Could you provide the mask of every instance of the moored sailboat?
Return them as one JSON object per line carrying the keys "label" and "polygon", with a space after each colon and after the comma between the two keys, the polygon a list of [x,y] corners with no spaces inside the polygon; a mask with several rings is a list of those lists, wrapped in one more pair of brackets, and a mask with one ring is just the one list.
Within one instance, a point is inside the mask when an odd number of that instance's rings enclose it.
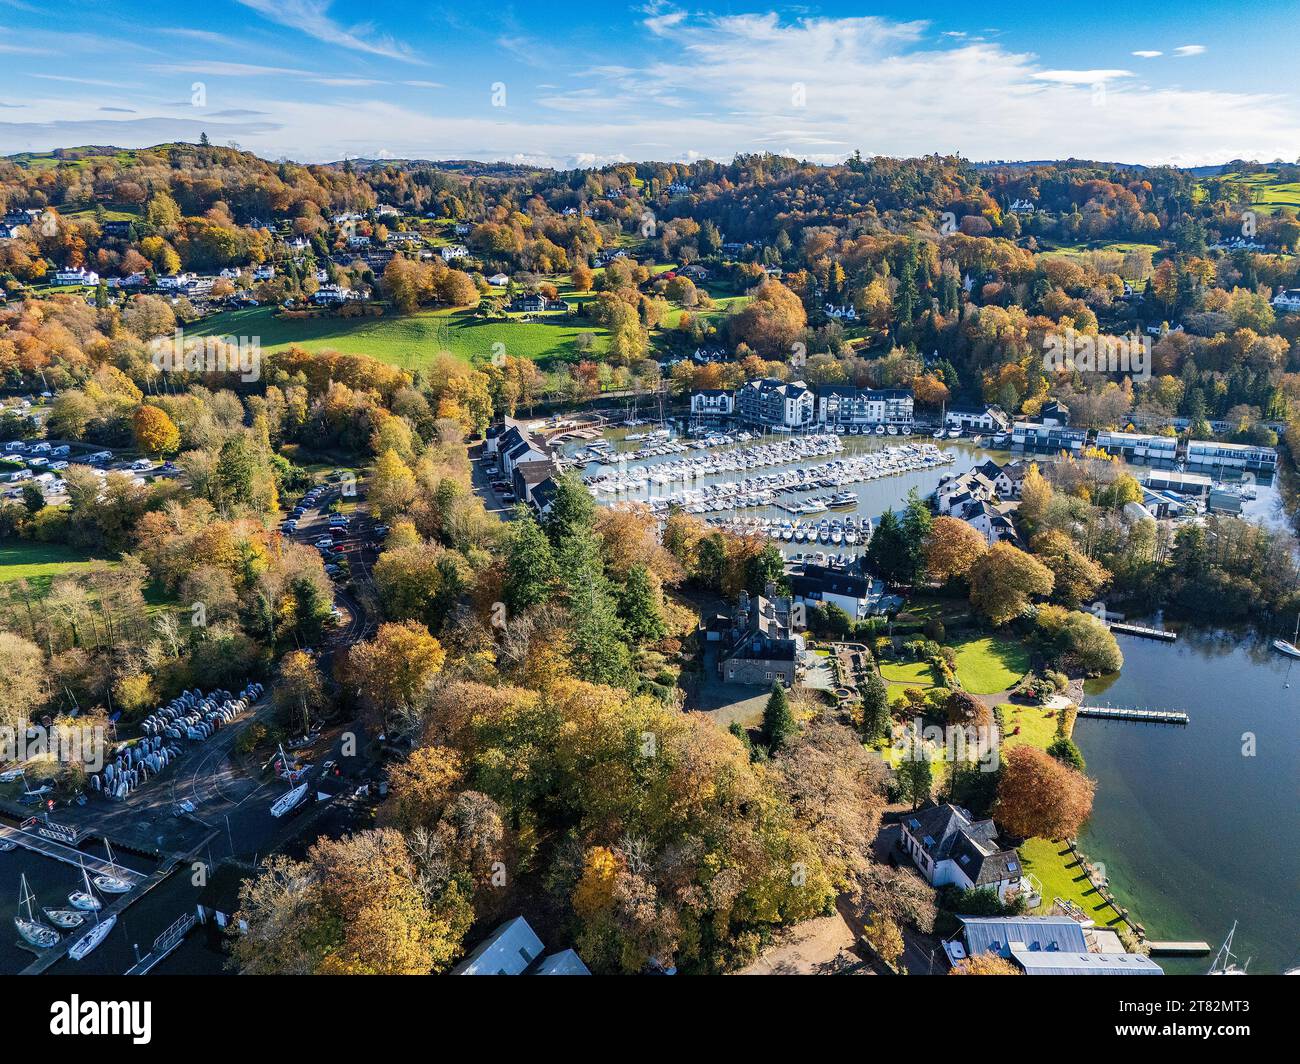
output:
{"label": "moored sailboat", "polygon": [[25,875],[23,873],[20,877],[20,891],[19,906],[26,906],[26,917],[21,916],[21,912],[14,917],[15,926],[20,936],[29,944],[39,949],[47,949],[56,945],[60,939],[58,932],[35,919],[32,908],[34,897],[28,886]]}

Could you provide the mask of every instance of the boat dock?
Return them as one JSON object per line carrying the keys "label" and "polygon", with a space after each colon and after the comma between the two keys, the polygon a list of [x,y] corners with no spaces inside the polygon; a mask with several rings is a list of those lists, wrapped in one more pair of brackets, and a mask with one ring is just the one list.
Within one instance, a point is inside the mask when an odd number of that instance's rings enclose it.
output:
{"label": "boat dock", "polygon": [[128,881],[135,887],[145,882],[149,876],[120,865],[115,865],[57,841],[45,835],[13,828],[6,825],[0,825],[0,840],[9,841],[40,854],[79,868],[84,866],[89,875],[109,874],[117,876]]}
{"label": "boat dock", "polygon": [[1151,941],[1147,943],[1152,955],[1174,955],[1191,956],[1207,954],[1212,950],[1209,943],[1201,941]]}
{"label": "boat dock", "polygon": [[1111,631],[1134,636],[1153,639],[1166,642],[1176,642],[1177,634],[1171,631],[1118,622],[1111,622],[1106,625]]}
{"label": "boat dock", "polygon": [[1146,710],[1104,706],[1080,706],[1077,711],[1077,716],[1104,719],[1124,720],[1143,723],[1157,723],[1186,725],[1190,722],[1188,714],[1182,711]]}

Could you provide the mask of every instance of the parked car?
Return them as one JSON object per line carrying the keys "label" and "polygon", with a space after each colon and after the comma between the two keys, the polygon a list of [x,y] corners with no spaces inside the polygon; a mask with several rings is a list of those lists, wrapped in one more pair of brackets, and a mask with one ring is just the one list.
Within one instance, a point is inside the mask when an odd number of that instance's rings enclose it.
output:
{"label": "parked car", "polygon": [[314,543],[316,547],[323,550],[332,547],[334,542],[332,538],[328,537],[323,537]]}
{"label": "parked car", "polygon": [[297,521],[291,518],[283,522],[281,527],[283,531],[291,533],[296,532],[298,523]]}

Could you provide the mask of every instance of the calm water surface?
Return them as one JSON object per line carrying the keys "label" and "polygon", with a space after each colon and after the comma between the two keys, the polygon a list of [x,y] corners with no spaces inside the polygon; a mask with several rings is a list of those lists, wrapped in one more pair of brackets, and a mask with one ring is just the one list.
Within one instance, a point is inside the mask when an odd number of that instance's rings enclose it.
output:
{"label": "calm water surface", "polygon": [[[1206,940],[1217,950],[1235,919],[1240,922],[1233,949],[1243,961],[1253,955],[1252,971],[1276,973],[1300,961],[1300,663],[1272,651],[1267,639],[1238,633],[1184,629],[1174,645],[1120,635],[1125,662],[1119,676],[1090,683],[1085,703],[1187,711],[1191,724],[1179,727],[1079,719],[1074,736],[1098,785],[1092,818],[1079,840],[1086,854],[1105,863],[1114,890],[1156,940]],[[1168,971],[1205,971],[1209,960],[1176,961],[1160,959]]]}

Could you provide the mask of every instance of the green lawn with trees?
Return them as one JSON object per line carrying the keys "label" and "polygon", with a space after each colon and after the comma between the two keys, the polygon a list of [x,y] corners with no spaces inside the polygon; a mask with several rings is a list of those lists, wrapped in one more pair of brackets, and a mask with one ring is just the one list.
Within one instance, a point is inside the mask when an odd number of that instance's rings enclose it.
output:
{"label": "green lawn with trees", "polygon": [[401,314],[389,308],[382,317],[285,319],[277,316],[273,307],[223,312],[186,329],[195,336],[226,335],[259,337],[263,352],[274,352],[296,345],[310,351],[337,350],[352,354],[364,354],[405,369],[416,370],[442,352],[448,352],[471,364],[490,361],[496,342],[504,345],[506,355],[526,358],[541,363],[578,360],[583,357],[577,338],[584,333],[594,333],[594,350],[602,350],[605,330],[579,319],[559,314],[535,322],[482,318],[472,309],[440,309]]}

